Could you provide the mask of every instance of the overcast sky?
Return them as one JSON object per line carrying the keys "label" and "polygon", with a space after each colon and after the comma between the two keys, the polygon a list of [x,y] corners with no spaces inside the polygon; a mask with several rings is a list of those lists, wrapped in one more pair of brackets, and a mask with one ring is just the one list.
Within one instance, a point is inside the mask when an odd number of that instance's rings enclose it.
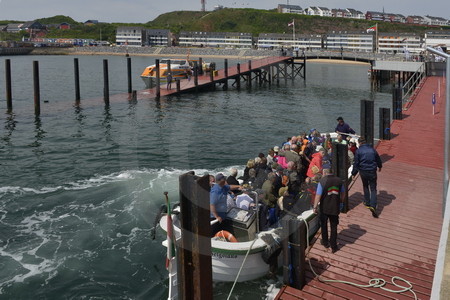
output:
{"label": "overcast sky", "polygon": [[[146,22],[152,20],[162,13],[177,10],[200,10],[200,0],[74,0],[0,0],[0,20],[10,19],[17,20],[30,20],[62,14],[70,16],[78,21],[84,21],[90,19],[95,19],[105,22]],[[420,15],[428,15],[450,18],[450,0],[442,0],[425,1],[421,0],[380,0],[372,1],[350,0],[312,0],[304,1],[290,0],[289,3],[299,5],[304,8],[312,5],[333,8],[354,8],[365,12],[369,10],[382,11],[384,6],[385,11],[407,15],[415,14]],[[271,9],[276,7],[278,3],[287,3],[287,1],[267,0],[207,0],[207,10],[212,10],[215,5],[219,4],[226,7]]]}

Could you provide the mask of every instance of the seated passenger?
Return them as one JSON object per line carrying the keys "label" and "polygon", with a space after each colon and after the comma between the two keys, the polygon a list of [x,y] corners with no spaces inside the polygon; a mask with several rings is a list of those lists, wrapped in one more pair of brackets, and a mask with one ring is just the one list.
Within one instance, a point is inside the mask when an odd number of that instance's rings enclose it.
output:
{"label": "seated passenger", "polygon": [[249,191],[244,189],[242,194],[237,196],[236,201],[236,207],[237,207],[244,210],[248,210],[255,205],[254,199],[249,196]]}

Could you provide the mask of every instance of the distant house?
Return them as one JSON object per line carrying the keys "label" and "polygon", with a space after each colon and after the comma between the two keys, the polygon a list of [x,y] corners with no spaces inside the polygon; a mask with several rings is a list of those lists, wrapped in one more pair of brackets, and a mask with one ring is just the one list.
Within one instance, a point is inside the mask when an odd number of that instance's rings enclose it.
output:
{"label": "distant house", "polygon": [[318,7],[314,6],[311,6],[306,9],[305,10],[305,14],[315,16],[313,15],[320,16],[320,12]]}
{"label": "distant house", "polygon": [[299,6],[298,5],[294,5],[278,4],[278,12],[281,13],[289,13],[300,14],[304,14],[304,10]]}
{"label": "distant house", "polygon": [[348,10],[344,9],[333,9],[331,10],[332,14],[332,17],[341,18],[352,18],[352,15]]}
{"label": "distant house", "polygon": [[116,35],[116,44],[119,46],[124,46],[141,47],[146,44],[146,32],[144,28],[142,27],[134,27],[122,26],[117,28]]}
{"label": "distant house", "polygon": [[366,19],[366,15],[362,12],[354,9],[349,8],[345,9],[348,11],[351,16],[350,18],[357,19]]}
{"label": "distant house", "polygon": [[97,20],[86,20],[88,21],[84,22],[84,25],[89,26],[96,25],[100,22]]}
{"label": "distant house", "polygon": [[424,17],[425,22],[429,25],[436,26],[444,26],[448,25],[448,20],[444,18],[438,17],[428,16],[428,15]]}
{"label": "distant house", "polygon": [[400,14],[386,13],[384,15],[384,19],[386,22],[399,23],[406,23],[406,17]]}
{"label": "distant house", "polygon": [[58,25],[58,29],[63,30],[67,30],[71,29],[71,25],[68,23],[64,22]]}
{"label": "distant house", "polygon": [[385,19],[385,13],[372,11],[367,11],[366,15],[366,19],[368,20],[375,21],[384,21]]}
{"label": "distant house", "polygon": [[21,27],[19,28],[22,30],[28,31],[28,32],[32,30],[34,31],[45,30],[46,28],[45,26],[40,23],[36,21],[31,21],[23,23]]}
{"label": "distant house", "polygon": [[447,50],[450,49],[450,31],[440,31],[436,32],[429,32],[425,33],[424,40],[426,48],[427,47],[434,47],[438,46],[447,48]]}
{"label": "distant house", "polygon": [[325,7],[318,7],[319,11],[319,15],[323,17],[331,17],[332,15],[332,11],[329,9]]}
{"label": "distant house", "polygon": [[224,9],[224,6],[222,5],[217,5],[215,6],[214,6],[213,10],[216,11]]}
{"label": "distant house", "polygon": [[171,34],[170,30],[164,29],[147,29],[145,32],[146,37],[146,41],[145,45],[152,46],[171,46]]}
{"label": "distant house", "polygon": [[1,25],[0,28],[0,32],[5,31],[6,31],[7,27],[7,25]]}
{"label": "distant house", "polygon": [[427,21],[423,18],[425,17],[419,16],[408,16],[406,19],[406,23],[411,24],[417,24],[422,25],[427,24]]}
{"label": "distant house", "polygon": [[8,24],[7,27],[6,31],[12,33],[17,33],[21,31],[21,28],[23,24],[11,23],[13,24]]}

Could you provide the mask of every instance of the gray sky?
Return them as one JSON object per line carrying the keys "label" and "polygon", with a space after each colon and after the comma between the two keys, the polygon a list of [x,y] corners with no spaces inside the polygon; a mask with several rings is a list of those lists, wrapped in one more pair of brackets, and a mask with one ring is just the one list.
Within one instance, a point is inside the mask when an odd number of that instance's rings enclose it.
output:
{"label": "gray sky", "polygon": [[[84,21],[90,19],[95,19],[106,22],[148,22],[162,13],[177,10],[200,10],[200,0],[164,0],[160,1],[154,0],[0,0],[0,20],[10,19],[21,20],[29,20],[61,14],[70,16],[78,21]],[[289,3],[306,7],[312,5],[333,8],[354,8],[362,11],[373,10],[382,11],[383,6],[386,12],[400,13],[406,15],[416,14],[421,15],[430,15],[450,18],[450,1],[444,0],[425,1],[421,0],[382,0],[372,1],[350,0],[310,0],[306,1],[290,0]],[[220,4],[225,6],[238,8],[247,7],[266,9],[275,8],[278,3],[288,3],[285,0],[207,0],[207,10],[212,10],[215,5]]]}

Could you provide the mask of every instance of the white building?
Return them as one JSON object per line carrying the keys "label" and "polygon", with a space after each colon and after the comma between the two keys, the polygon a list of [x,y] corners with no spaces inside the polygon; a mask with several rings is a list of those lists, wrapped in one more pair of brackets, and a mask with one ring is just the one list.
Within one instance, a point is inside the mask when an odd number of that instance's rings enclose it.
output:
{"label": "white building", "polygon": [[142,47],[146,42],[145,29],[141,27],[130,27],[122,26],[117,28],[116,35],[116,44],[119,46]]}
{"label": "white building", "polygon": [[448,51],[450,48],[450,31],[443,31],[439,32],[429,32],[425,33],[424,40],[426,47],[437,47],[435,46],[446,47]]}
{"label": "white building", "polygon": [[322,35],[312,34],[314,35],[296,35],[294,40],[293,34],[283,34],[265,33],[261,33],[258,38],[257,47],[260,49],[271,49],[292,48],[296,49],[297,48],[305,50],[309,49],[312,50],[318,50],[322,49],[323,41]]}
{"label": "white building", "polygon": [[426,24],[434,26],[447,26],[449,21],[449,20],[439,17],[427,16],[429,15],[425,16],[424,15],[424,19],[426,23]]}
{"label": "white building", "polygon": [[179,38],[179,45],[181,46],[188,47],[192,46],[197,47],[208,47],[239,48],[248,49],[252,48],[253,42],[252,34],[248,33],[219,32],[181,32]]}
{"label": "white building", "polygon": [[341,18],[351,18],[352,16],[350,12],[348,10],[344,9],[333,9],[331,10],[332,14],[332,17]]}
{"label": "white building", "polygon": [[318,8],[319,7],[313,6],[311,6],[305,9],[305,14],[309,15],[313,15],[320,16],[320,12]]}
{"label": "white building", "polygon": [[318,7],[319,11],[319,15],[323,17],[332,17],[332,11],[329,9],[325,7]]}
{"label": "white building", "polygon": [[406,51],[410,53],[419,53],[424,50],[421,36],[411,33],[404,34],[402,33],[379,33],[378,42],[378,46],[379,52],[392,53],[402,53]]}
{"label": "white building", "polygon": [[287,13],[300,14],[304,14],[304,10],[299,6],[298,5],[294,5],[278,4],[278,12],[281,13]]}
{"label": "white building", "polygon": [[357,19],[366,19],[366,14],[360,11],[353,9],[349,8],[345,9],[348,11],[351,16],[350,18]]}
{"label": "white building", "polygon": [[327,34],[324,43],[324,48],[330,50],[358,51],[367,52],[373,52],[374,48],[374,35],[370,33],[364,33],[358,32],[354,33],[342,32],[334,33]]}

